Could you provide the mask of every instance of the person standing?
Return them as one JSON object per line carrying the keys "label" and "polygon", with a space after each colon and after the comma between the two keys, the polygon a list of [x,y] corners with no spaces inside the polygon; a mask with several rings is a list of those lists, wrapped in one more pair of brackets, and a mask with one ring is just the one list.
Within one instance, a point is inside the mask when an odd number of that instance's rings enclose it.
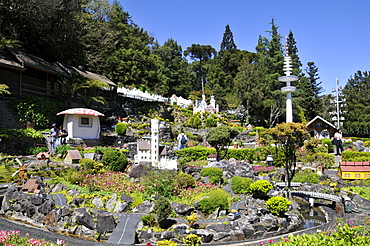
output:
{"label": "person standing", "polygon": [[334,135],[333,139],[333,143],[336,147],[336,154],[334,155],[339,156],[341,155],[343,151],[342,134],[342,130],[340,129],[338,129],[336,133]]}
{"label": "person standing", "polygon": [[55,149],[58,145],[58,136],[59,130],[56,125],[56,123],[53,123],[49,133],[50,139],[51,148],[51,152],[54,153],[55,151]]}
{"label": "person standing", "polygon": [[65,145],[66,143],[66,138],[68,135],[67,131],[62,127],[64,126],[60,126],[58,134],[60,142],[60,145]]}
{"label": "person standing", "polygon": [[185,133],[181,130],[181,132],[178,136],[177,138],[178,142],[178,150],[180,150],[184,148],[185,148],[185,144],[186,144],[188,139]]}

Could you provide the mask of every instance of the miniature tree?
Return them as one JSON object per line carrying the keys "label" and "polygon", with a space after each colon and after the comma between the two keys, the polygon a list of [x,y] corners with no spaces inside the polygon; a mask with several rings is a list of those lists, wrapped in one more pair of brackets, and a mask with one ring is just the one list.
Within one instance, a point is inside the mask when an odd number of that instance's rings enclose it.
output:
{"label": "miniature tree", "polygon": [[277,125],[273,128],[266,130],[265,133],[266,135],[270,135],[277,146],[279,148],[283,151],[285,158],[285,167],[286,175],[285,179],[288,184],[289,189],[291,185],[291,181],[295,175],[296,169],[296,155],[297,149],[303,146],[305,140],[309,138],[309,135],[307,131],[306,127],[304,123],[283,123]]}
{"label": "miniature tree", "polygon": [[233,138],[235,138],[238,134],[237,130],[234,129],[227,126],[220,126],[215,128],[214,128],[209,131],[206,138],[209,144],[216,149],[217,157],[217,161],[218,161],[223,158],[227,155],[228,146],[229,146]]}

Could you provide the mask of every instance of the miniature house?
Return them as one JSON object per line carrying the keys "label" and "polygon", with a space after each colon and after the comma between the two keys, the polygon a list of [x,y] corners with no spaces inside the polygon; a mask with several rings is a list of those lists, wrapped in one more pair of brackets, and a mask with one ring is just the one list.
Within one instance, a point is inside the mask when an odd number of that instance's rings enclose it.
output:
{"label": "miniature house", "polygon": [[306,125],[311,137],[313,137],[317,139],[329,138],[333,137],[335,132],[336,132],[336,127],[332,124],[321,117],[319,116],[317,116],[313,119]]}
{"label": "miniature house", "polygon": [[341,161],[340,164],[338,171],[338,176],[339,176],[343,179],[369,179],[370,177],[370,163],[369,161],[359,162],[353,162]]}
{"label": "miniature house", "polygon": [[82,158],[78,150],[67,150],[66,154],[64,158],[64,162],[70,164],[75,163],[79,163],[79,160],[82,159]]}
{"label": "miniature house", "polygon": [[58,113],[57,115],[64,115],[63,127],[68,133],[67,139],[73,138],[90,139],[98,139],[100,135],[100,123],[99,116],[103,116],[105,115],[95,110],[84,108],[72,108]]}

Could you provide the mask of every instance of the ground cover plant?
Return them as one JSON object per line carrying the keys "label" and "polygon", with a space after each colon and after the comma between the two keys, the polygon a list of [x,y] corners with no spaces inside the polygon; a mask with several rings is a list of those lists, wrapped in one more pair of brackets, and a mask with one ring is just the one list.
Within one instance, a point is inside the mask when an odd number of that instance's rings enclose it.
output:
{"label": "ground cover plant", "polygon": [[33,238],[28,234],[25,235],[27,236],[21,236],[21,232],[19,231],[11,230],[9,231],[5,230],[1,230],[0,233],[0,245],[3,246],[11,246],[15,245],[20,246],[50,246],[59,245],[66,246],[65,242],[63,240],[59,239],[57,240],[56,244],[43,240],[39,239],[35,239]]}
{"label": "ground cover plant", "polygon": [[351,246],[370,245],[370,239],[369,234],[370,230],[369,226],[370,220],[368,220],[362,225],[355,225],[350,221],[345,222],[341,222],[335,229],[324,232],[312,234],[311,235],[305,234],[294,236],[290,236],[287,238],[283,238],[281,242],[271,244],[273,240],[261,241],[258,245],[269,244],[276,246],[306,246],[310,245],[321,246],[341,246],[346,245]]}
{"label": "ground cover plant", "polygon": [[143,201],[150,198],[153,195],[161,195],[166,197],[173,201],[189,205],[191,205],[196,201],[205,196],[212,190],[218,189],[215,185],[210,184],[206,184],[196,181],[191,186],[185,185],[182,181],[178,183],[177,175],[170,176],[170,174],[165,172],[153,173],[144,178],[143,182],[139,182],[135,183],[130,180],[128,173],[116,172],[112,171],[98,174],[91,174],[81,175],[83,178],[78,187],[84,187],[88,191],[95,191],[102,190],[108,194],[115,193],[128,195]]}

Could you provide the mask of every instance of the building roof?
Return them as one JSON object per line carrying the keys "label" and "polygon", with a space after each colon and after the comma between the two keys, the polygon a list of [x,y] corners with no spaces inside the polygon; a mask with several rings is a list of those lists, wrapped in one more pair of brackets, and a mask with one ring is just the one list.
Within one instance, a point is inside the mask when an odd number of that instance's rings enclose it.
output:
{"label": "building roof", "polygon": [[117,85],[106,77],[105,76],[94,73],[84,70],[71,66],[59,63],[58,64],[71,73],[75,73],[79,74],[84,77],[88,79],[96,80],[104,82],[112,86],[116,86]]}
{"label": "building roof", "polygon": [[138,142],[137,140],[138,149],[141,150],[149,150],[151,149],[151,145],[150,142],[146,141],[139,140]]}
{"label": "building roof", "polygon": [[0,66],[2,66],[25,71],[27,66],[40,70],[53,74],[58,75],[65,77],[70,77],[71,73],[78,74],[88,79],[98,80],[106,83],[112,86],[116,86],[117,85],[106,77],[102,75],[97,74],[71,66],[63,64],[59,62],[49,62],[43,59],[21,51],[8,47],[6,49],[0,50]]}
{"label": "building roof", "polygon": [[68,109],[61,112],[57,113],[57,115],[68,114],[88,115],[93,116],[103,116],[105,115],[97,111],[92,109],[82,108],[70,108],[72,109]]}
{"label": "building roof", "polygon": [[24,71],[25,69],[22,65],[12,54],[5,50],[0,50],[0,66],[2,66],[10,68]]}
{"label": "building roof", "polygon": [[370,162],[341,162],[340,164],[340,168],[342,172],[370,172]]}
{"label": "building roof", "polygon": [[335,129],[337,128],[331,123],[319,116],[317,116],[308,123],[305,125],[308,126],[312,124],[312,123],[318,119],[319,119]]}
{"label": "building roof", "polygon": [[23,65],[29,66],[39,70],[42,70],[53,74],[60,75],[65,77],[69,77],[69,73],[66,71],[56,63],[49,62],[43,59],[26,53],[9,47],[6,47],[7,50]]}

